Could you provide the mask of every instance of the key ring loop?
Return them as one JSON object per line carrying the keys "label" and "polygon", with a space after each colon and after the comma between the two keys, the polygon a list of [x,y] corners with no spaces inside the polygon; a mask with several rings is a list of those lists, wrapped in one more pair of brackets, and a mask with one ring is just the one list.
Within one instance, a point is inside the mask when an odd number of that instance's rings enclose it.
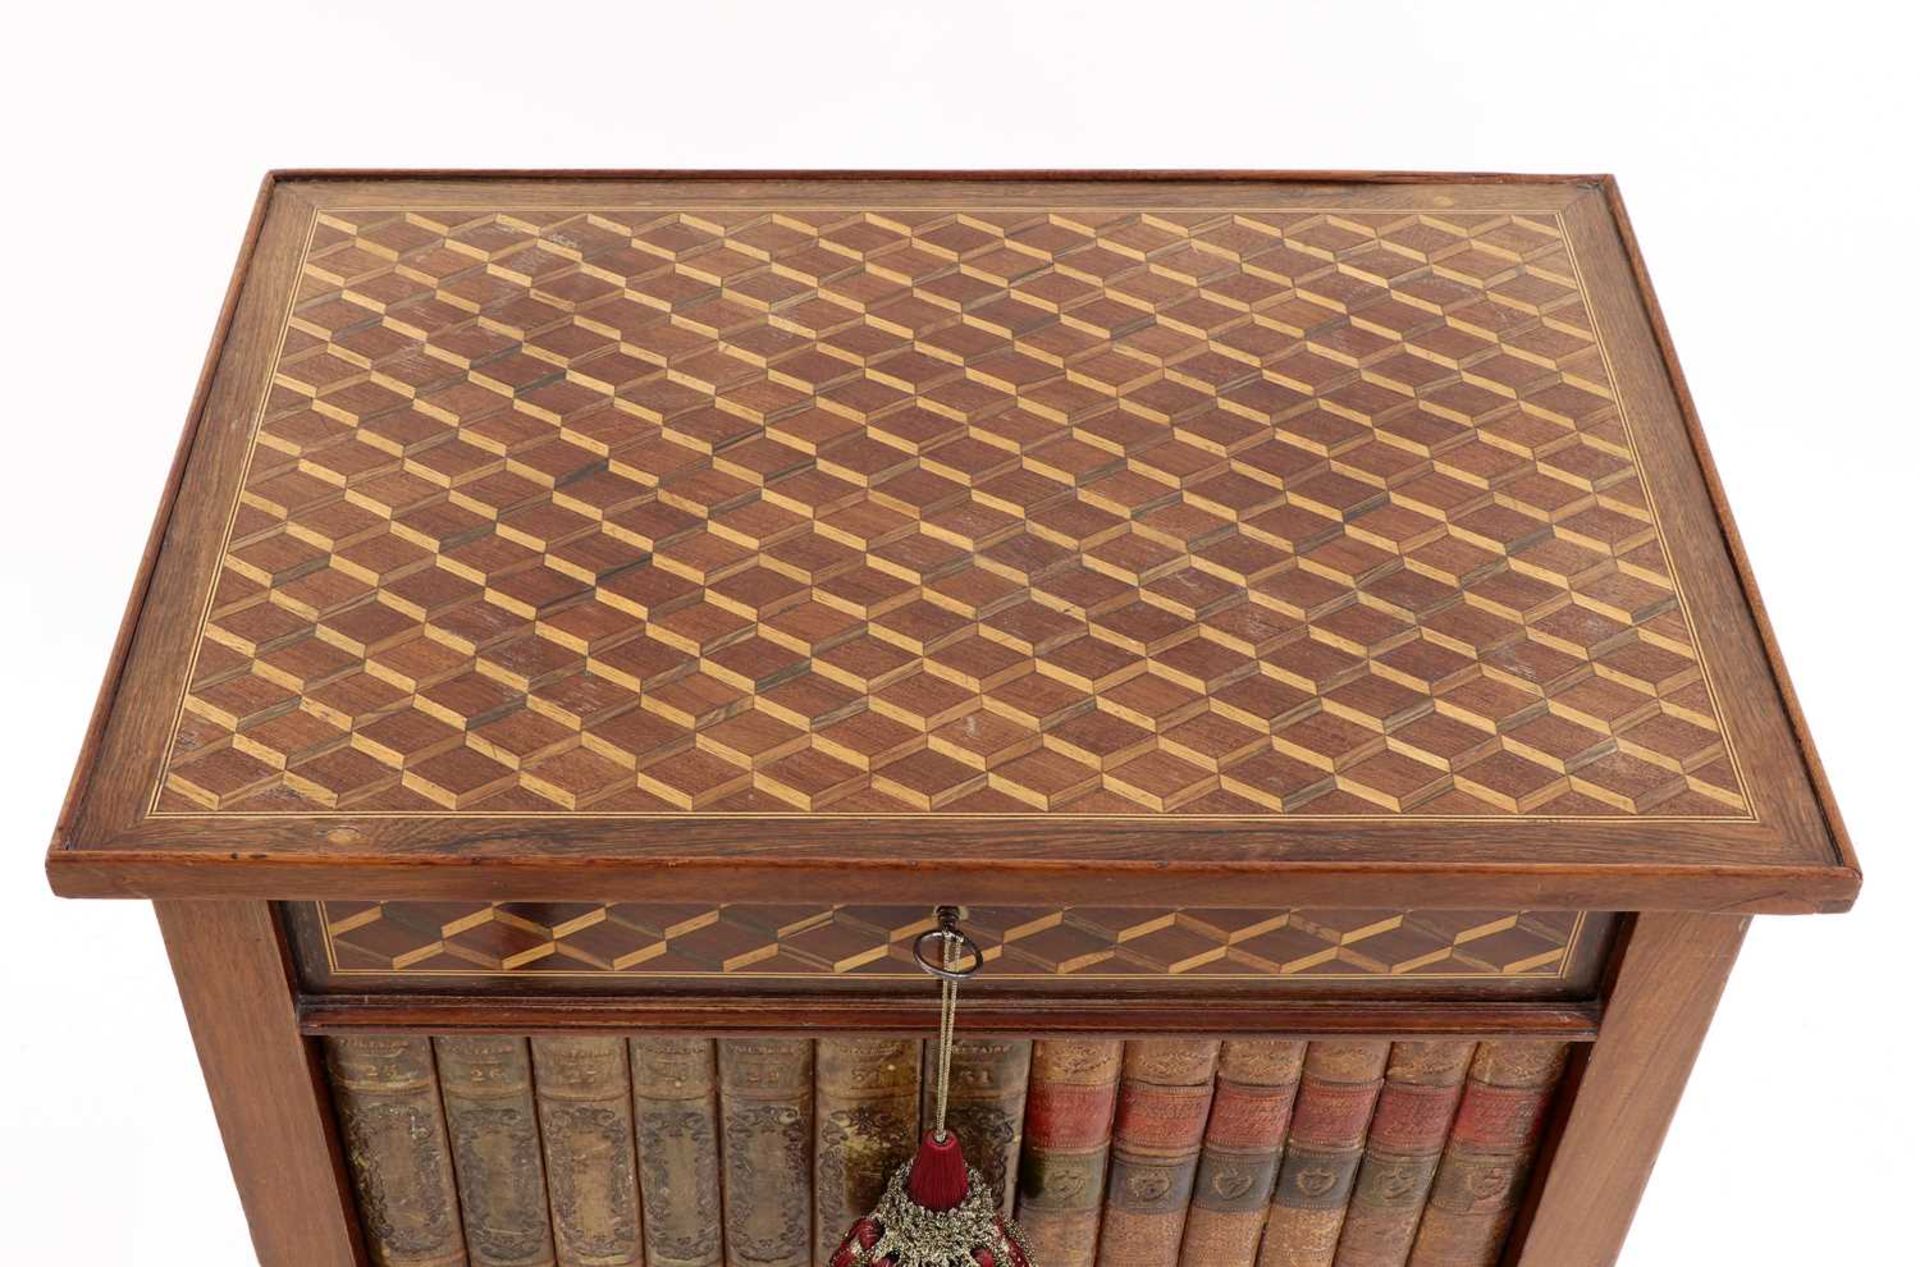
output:
{"label": "key ring loop", "polygon": [[[984,955],[978,945],[957,927],[959,913],[956,908],[944,907],[939,910],[939,926],[923,933],[913,941],[912,954],[922,970],[943,981],[962,982],[974,975],[984,963]],[[954,952],[950,957],[941,952],[950,947]]]}

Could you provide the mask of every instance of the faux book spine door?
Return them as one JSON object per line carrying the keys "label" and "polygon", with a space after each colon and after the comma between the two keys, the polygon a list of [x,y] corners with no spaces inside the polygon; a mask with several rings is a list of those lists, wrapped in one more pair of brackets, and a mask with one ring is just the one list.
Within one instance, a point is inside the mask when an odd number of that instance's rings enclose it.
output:
{"label": "faux book spine door", "polygon": [[[377,1267],[818,1267],[912,1147],[925,1117],[919,1041],[875,1038],[365,1037],[328,1037],[326,1065],[370,1253]],[[1497,1263],[1532,1169],[1545,1112],[1559,1086],[1570,1045],[1548,1040],[1394,1042],[1153,1038],[1140,1040],[966,1040],[957,1059],[957,1122],[975,1163],[999,1181],[1046,1267],[1374,1267],[1382,1263],[1459,1267]]]}

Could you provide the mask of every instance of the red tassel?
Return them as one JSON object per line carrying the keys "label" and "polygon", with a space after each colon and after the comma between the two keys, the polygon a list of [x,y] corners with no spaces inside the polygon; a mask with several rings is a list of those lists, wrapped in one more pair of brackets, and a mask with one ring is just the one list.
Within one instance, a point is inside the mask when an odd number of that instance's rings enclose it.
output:
{"label": "red tassel", "polygon": [[[1032,1267],[1016,1229],[999,1214],[997,1195],[987,1188],[979,1173],[968,1169],[957,1137],[950,1134],[942,1141],[930,1131],[923,1137],[912,1163],[895,1170],[874,1212],[855,1222],[827,1267],[901,1267],[906,1263],[967,1261],[974,1267]],[[964,1247],[964,1258],[955,1258],[956,1244]]]}
{"label": "red tassel", "polygon": [[968,1188],[967,1165],[956,1134],[949,1132],[945,1140],[938,1140],[930,1130],[924,1135],[908,1176],[907,1191],[915,1204],[932,1211],[954,1210],[966,1199]]}

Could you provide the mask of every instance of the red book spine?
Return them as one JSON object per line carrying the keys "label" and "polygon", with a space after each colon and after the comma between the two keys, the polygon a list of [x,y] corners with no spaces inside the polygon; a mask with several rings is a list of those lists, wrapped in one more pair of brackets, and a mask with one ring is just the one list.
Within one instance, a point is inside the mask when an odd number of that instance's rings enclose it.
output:
{"label": "red book spine", "polygon": [[1531,1040],[1482,1043],[1477,1051],[1414,1244],[1409,1267],[1489,1267],[1498,1262],[1531,1171],[1545,1113],[1564,1070],[1567,1045]]}
{"label": "red book spine", "polygon": [[1124,1061],[1098,1260],[1100,1267],[1175,1267],[1208,1115],[1220,1043],[1216,1040],[1146,1040],[1127,1043]]}
{"label": "red book spine", "polygon": [[1179,1260],[1181,1267],[1253,1267],[1299,1082],[1306,1043],[1286,1040],[1224,1042]]}
{"label": "red book spine", "polygon": [[1405,1267],[1476,1046],[1471,1041],[1402,1042],[1394,1045],[1335,1258],[1338,1267]]}
{"label": "red book spine", "polygon": [[1024,1131],[1026,1144],[1020,1163],[1018,1220],[1033,1250],[1034,1261],[1052,1267],[1092,1267],[1100,1220],[1100,1204],[1122,1060],[1122,1043],[1102,1040],[1036,1041],[1033,1051]]}
{"label": "red book spine", "polygon": [[1384,1042],[1315,1042],[1309,1047],[1259,1261],[1260,1267],[1331,1267],[1391,1045]]}

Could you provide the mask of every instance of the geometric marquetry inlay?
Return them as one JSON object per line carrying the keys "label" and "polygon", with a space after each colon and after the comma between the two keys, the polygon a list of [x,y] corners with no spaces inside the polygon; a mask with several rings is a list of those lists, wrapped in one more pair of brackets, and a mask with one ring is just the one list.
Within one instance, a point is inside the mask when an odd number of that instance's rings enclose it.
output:
{"label": "geometric marquetry inlay", "polygon": [[[329,973],[338,977],[553,976],[695,978],[794,978],[925,979],[912,958],[912,941],[935,924],[926,907],[820,904],[377,902],[327,901],[318,905]],[[983,906],[968,909],[965,929],[981,948],[988,970],[982,981],[1186,977],[1281,978],[1311,980],[1401,977],[1431,979],[1559,978],[1588,916],[1579,912],[1434,911],[1263,909],[1129,909]]]}
{"label": "geometric marquetry inlay", "polygon": [[[157,814],[949,814],[1660,817],[1743,818],[1749,810],[1571,251],[1554,212],[794,208],[435,209],[318,212],[154,800]],[[533,943],[591,957],[614,917],[590,929]],[[500,915],[478,943],[511,945],[519,925]],[[1240,954],[1220,930],[1216,965]],[[1442,928],[1434,953],[1465,954]]]}

